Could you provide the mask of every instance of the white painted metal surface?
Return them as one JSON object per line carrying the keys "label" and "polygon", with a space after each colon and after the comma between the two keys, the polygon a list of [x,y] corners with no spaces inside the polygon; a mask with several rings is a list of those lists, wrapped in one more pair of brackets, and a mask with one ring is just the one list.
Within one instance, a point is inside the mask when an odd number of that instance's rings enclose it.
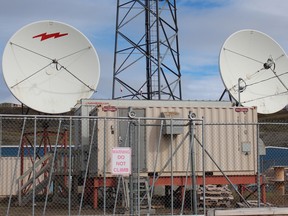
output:
{"label": "white painted metal surface", "polygon": [[100,73],[100,65],[98,56],[90,41],[80,32],[76,29],[66,24],[54,21],[40,21],[25,26],[15,33],[8,42],[5,48],[3,56],[3,73],[6,84],[14,96],[23,103],[29,107],[41,112],[48,113],[62,113],[70,111],[81,98],[89,98],[95,91],[98,84]]}
{"label": "white painted metal surface", "polygon": [[[288,65],[288,59],[284,51],[277,42],[267,35],[259,31],[247,29],[236,32],[230,36],[228,38],[223,45],[220,54],[219,61],[221,76],[225,86],[235,100],[239,102],[239,95],[240,97],[240,103],[244,106],[257,106],[257,111],[260,113],[267,114],[276,112],[284,108],[288,102],[288,75],[287,71]],[[238,82],[240,85],[240,96]]]}

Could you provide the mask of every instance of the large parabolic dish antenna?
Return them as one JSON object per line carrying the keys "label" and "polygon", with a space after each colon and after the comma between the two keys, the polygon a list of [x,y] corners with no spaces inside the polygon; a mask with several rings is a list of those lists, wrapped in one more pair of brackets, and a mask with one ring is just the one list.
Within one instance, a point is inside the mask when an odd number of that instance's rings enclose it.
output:
{"label": "large parabolic dish antenna", "polygon": [[98,84],[100,73],[100,65],[98,56],[93,46],[87,38],[78,30],[66,24],[54,21],[40,21],[28,25],[22,28],[13,35],[6,45],[3,56],[3,73],[5,81],[10,90],[15,97],[24,104],[31,108],[44,113],[56,114],[70,111],[75,105],[80,98],[90,98],[95,91]]}
{"label": "large parabolic dish antenna", "polygon": [[282,48],[272,38],[265,34],[254,30],[242,30],[233,34],[225,41],[220,53],[219,63],[222,80],[226,88],[234,99],[244,106],[257,106],[258,113],[267,114],[274,113],[284,108],[288,103],[288,60],[286,55]]}

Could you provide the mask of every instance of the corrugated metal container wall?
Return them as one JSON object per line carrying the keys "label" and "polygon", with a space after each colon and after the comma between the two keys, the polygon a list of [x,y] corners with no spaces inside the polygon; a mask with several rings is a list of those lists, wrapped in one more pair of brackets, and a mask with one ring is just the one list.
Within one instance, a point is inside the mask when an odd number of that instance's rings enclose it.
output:
{"label": "corrugated metal container wall", "polygon": [[[189,131],[189,126],[184,126],[182,134],[176,135],[161,135],[159,127],[156,131],[155,128],[150,128],[147,131],[147,138],[149,141],[147,144],[147,158],[148,172],[161,172],[166,164],[167,167],[164,170],[163,176],[166,172],[168,176],[170,174],[172,169],[175,176],[180,174],[185,175],[187,168],[189,155],[189,136],[186,135]],[[158,107],[151,107],[147,108],[147,116],[160,117],[161,113],[177,113],[180,117],[184,118],[188,118],[189,111],[193,111],[191,107]],[[162,121],[156,120],[152,123],[160,125]],[[159,136],[161,136],[161,142],[158,151],[158,144]],[[169,159],[172,158],[172,163],[173,165],[171,170],[171,165]],[[173,154],[177,148],[177,152],[171,158],[171,153]],[[188,120],[182,122],[183,125],[188,123]],[[157,161],[156,168],[154,161]],[[169,120],[167,123],[169,124]],[[181,145],[181,147],[178,146]]]}
{"label": "corrugated metal container wall", "polygon": [[[257,113],[255,108],[251,108],[247,109],[247,112],[236,112],[237,108],[229,108],[225,109],[221,108],[203,108],[199,110],[199,115],[203,116],[205,121],[205,127],[204,140],[206,149],[213,159],[226,174],[235,175],[242,175],[255,174],[257,170],[256,166],[257,142],[257,126],[254,124],[257,123]],[[220,171],[218,169],[214,164],[207,156],[206,161],[206,170],[216,173]],[[242,146],[248,146],[247,152]],[[202,163],[199,163],[198,167],[202,167]],[[200,150],[198,147],[198,155]]]}
{"label": "corrugated metal container wall", "polygon": [[[0,188],[0,196],[10,196],[11,186],[12,183],[12,195],[16,195],[16,194],[18,190],[18,183],[16,183],[16,181],[20,176],[20,157],[17,161],[17,157],[1,157],[0,160],[0,183],[1,181]],[[32,165],[31,160],[28,158],[24,158],[23,162],[23,166],[24,170],[25,170],[29,169]],[[13,180],[13,176],[15,168],[16,161],[18,162],[17,163],[15,177],[14,182]],[[27,179],[27,176],[24,180],[25,183]]]}
{"label": "corrugated metal container wall", "polygon": [[[245,108],[245,112],[238,112],[238,108],[232,107],[227,103],[222,105],[218,102],[203,103],[199,102],[196,106],[187,106],[191,104],[185,102],[169,102],[168,107],[166,102],[141,101],[128,102],[110,100],[112,101],[96,102],[98,109],[98,117],[118,117],[118,112],[102,111],[101,107],[108,105],[115,106],[118,108],[126,108],[130,106],[134,108],[144,108],[146,111],[145,117],[160,118],[162,113],[169,112],[176,112],[180,118],[184,118],[188,120],[189,110],[196,114],[196,118],[201,119],[205,122],[204,133],[204,143],[207,151],[211,157],[226,174],[235,175],[250,175],[256,173],[256,145],[257,139],[256,134],[257,112],[255,108]],[[178,148],[172,159],[173,164],[172,168],[174,175],[186,175],[187,167],[190,171],[189,159],[190,155],[189,139],[188,132],[190,127],[184,127],[183,133],[172,137],[172,142],[170,136],[164,135],[160,132],[160,127],[147,127],[145,140],[146,144],[146,149],[147,173],[164,171],[167,175],[171,175],[171,168],[169,160],[173,152]],[[103,162],[104,148],[98,147],[98,167],[100,176],[103,172],[104,162],[110,172],[111,161],[109,152],[114,147],[118,145],[119,139],[117,132],[118,124],[116,120],[111,120],[106,125],[98,128],[99,137],[106,133],[106,144],[107,160]],[[196,167],[196,171],[202,171],[202,124],[195,126],[194,132],[195,134],[194,144],[196,149],[195,155]],[[205,172],[213,172],[213,176],[221,173],[212,160],[206,154],[205,159]],[[88,114],[95,106],[90,100],[86,105],[82,105],[80,113],[84,116]],[[160,125],[160,119],[156,120],[147,120],[151,125],[155,124]],[[157,153],[157,147],[159,138],[161,140],[159,148],[159,153]],[[113,134],[109,132],[113,126],[115,133]],[[103,140],[98,142],[103,144]]]}
{"label": "corrugated metal container wall", "polygon": [[[256,135],[256,128],[254,124],[257,122],[257,111],[253,108],[248,109],[248,112],[236,112],[235,108],[199,107],[187,108],[171,107],[167,108],[163,107],[151,107],[147,109],[147,116],[151,116],[158,117],[160,112],[175,112],[180,113],[180,116],[184,117],[188,116],[189,111],[193,111],[198,118],[203,118],[205,122],[204,136],[205,148],[220,168],[227,173],[240,175],[255,174],[256,172],[256,144],[257,140]],[[170,145],[170,139],[162,139],[160,146],[160,153],[158,156],[158,162],[156,170],[158,173],[167,162],[171,155],[171,150],[173,152],[182,141],[190,128],[185,127],[182,135],[179,135],[173,138],[173,145],[171,149]],[[175,175],[180,174],[185,174],[188,164],[188,160],[190,156],[189,149],[189,139],[186,139],[185,143],[181,146],[177,152],[173,157],[173,171]],[[160,132],[152,129],[153,130],[147,130],[147,140],[153,141],[147,143],[147,158],[148,172],[154,172],[154,164],[148,161],[154,161],[157,156],[157,146],[155,142],[159,139]],[[202,143],[196,143],[198,142],[202,142],[202,130],[201,125],[195,126],[195,137],[194,143],[196,150],[196,171],[202,171]],[[206,156],[206,164],[205,168],[207,172],[212,172],[219,175],[219,171],[211,159]],[[251,151],[247,154],[242,152],[241,143],[251,143]],[[171,167],[169,165],[164,171],[171,172]]]}

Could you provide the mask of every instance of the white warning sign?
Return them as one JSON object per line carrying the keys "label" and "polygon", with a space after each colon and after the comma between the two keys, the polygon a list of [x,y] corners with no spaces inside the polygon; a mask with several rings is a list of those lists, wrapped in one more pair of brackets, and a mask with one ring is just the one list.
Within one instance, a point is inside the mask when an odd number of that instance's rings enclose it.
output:
{"label": "white warning sign", "polygon": [[112,148],[112,174],[117,175],[130,175],[131,173],[131,148],[129,147],[114,147],[116,148]]}

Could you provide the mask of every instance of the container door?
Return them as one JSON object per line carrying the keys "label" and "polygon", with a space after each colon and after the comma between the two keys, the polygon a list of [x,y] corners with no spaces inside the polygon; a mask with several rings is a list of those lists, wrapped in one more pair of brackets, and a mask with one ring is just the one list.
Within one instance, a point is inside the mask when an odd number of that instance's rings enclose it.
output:
{"label": "container door", "polygon": [[[136,166],[139,162],[139,170],[142,171],[146,171],[146,142],[145,137],[146,133],[145,122],[144,120],[140,120],[140,125],[137,117],[145,117],[145,110],[146,109],[143,108],[139,109],[133,109],[136,115],[136,119],[131,119],[119,120],[118,127],[118,135],[119,147],[131,147],[132,149],[132,166],[133,172],[137,172],[137,166]],[[119,117],[127,117],[128,115],[129,109],[127,108],[120,108],[119,110],[118,108],[118,113]],[[140,158],[138,162],[138,154]]]}

